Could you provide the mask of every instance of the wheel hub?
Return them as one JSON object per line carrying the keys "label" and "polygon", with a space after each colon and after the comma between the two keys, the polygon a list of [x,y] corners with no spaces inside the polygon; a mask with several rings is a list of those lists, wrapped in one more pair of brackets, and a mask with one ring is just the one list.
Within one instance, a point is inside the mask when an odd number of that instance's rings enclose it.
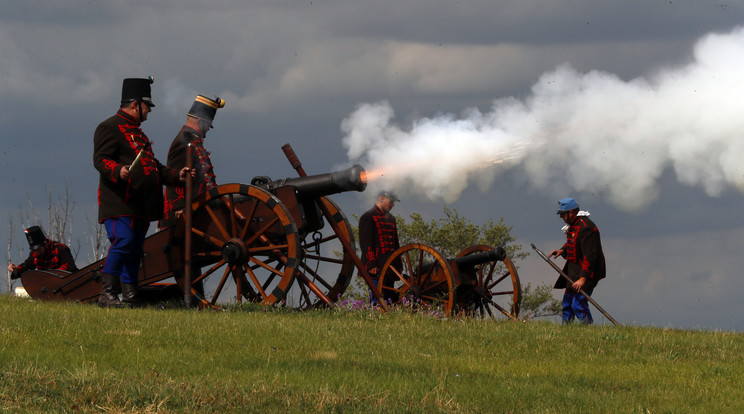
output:
{"label": "wheel hub", "polygon": [[226,262],[232,265],[242,264],[246,262],[249,256],[247,247],[243,241],[239,239],[231,239],[224,244],[221,251],[221,255]]}
{"label": "wheel hub", "polygon": [[489,293],[484,287],[480,286],[476,286],[473,290],[475,298],[478,299],[483,300],[487,300],[489,296]]}

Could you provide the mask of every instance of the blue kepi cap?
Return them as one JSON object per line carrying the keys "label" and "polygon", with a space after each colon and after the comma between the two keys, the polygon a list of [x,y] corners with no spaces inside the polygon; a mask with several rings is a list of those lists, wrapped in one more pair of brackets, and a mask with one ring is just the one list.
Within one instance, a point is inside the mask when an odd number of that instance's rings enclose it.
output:
{"label": "blue kepi cap", "polygon": [[565,198],[558,201],[559,206],[558,210],[556,214],[559,214],[579,208],[579,204],[577,202],[574,198]]}

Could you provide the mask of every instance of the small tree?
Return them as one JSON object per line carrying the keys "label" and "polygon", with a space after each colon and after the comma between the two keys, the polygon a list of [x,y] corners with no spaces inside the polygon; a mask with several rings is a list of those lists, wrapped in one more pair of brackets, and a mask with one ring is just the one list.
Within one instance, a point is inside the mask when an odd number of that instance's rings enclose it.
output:
{"label": "small tree", "polygon": [[524,320],[532,319],[551,316],[559,314],[562,310],[562,306],[561,302],[553,297],[551,285],[545,284],[539,284],[533,291],[531,284],[527,283],[528,284],[522,287],[522,297],[519,317]]}
{"label": "small tree", "polygon": [[420,243],[428,245],[434,248],[446,258],[454,257],[465,248],[477,244],[483,244],[493,246],[501,246],[507,251],[507,255],[513,260],[521,260],[528,256],[529,252],[521,252],[522,246],[514,243],[515,239],[510,234],[512,227],[505,224],[502,217],[496,222],[490,219],[481,226],[476,225],[469,220],[460,216],[457,210],[444,207],[444,218],[426,223],[419,213],[410,214],[410,223],[401,217],[396,216],[399,238],[402,245],[412,243]]}

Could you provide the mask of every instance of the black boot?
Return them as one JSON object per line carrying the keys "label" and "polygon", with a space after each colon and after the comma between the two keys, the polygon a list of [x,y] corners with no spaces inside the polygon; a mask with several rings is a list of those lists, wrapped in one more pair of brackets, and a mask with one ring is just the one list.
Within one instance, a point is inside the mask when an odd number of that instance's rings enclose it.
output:
{"label": "black boot", "polygon": [[137,306],[137,283],[121,283],[122,291],[122,301],[126,306],[133,307]]}
{"label": "black boot", "polygon": [[102,274],[101,278],[102,288],[98,301],[98,305],[102,307],[121,307],[122,303],[119,299],[115,287],[119,282],[118,278],[110,274]]}

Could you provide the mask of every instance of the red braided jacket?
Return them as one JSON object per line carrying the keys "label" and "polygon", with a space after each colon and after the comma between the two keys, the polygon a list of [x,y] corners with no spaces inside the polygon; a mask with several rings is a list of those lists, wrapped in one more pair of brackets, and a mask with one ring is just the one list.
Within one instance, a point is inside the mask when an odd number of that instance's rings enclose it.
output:
{"label": "red braided jacket", "polygon": [[[606,277],[606,269],[599,231],[595,224],[587,216],[580,216],[570,225],[566,234],[567,240],[562,249],[564,253],[563,256],[566,260],[563,270],[574,281],[582,277],[586,278],[585,288],[594,288],[600,279]],[[567,282],[562,276],[555,283],[554,288],[561,289],[567,287]]]}
{"label": "red braided jacket", "polygon": [[387,213],[375,205],[374,207],[366,212],[360,217],[359,224],[359,231],[360,245],[362,257],[361,260],[367,271],[376,268],[380,271],[385,262],[392,253],[399,248],[399,243],[396,224],[395,217],[388,212]]}
{"label": "red braided jacket", "polygon": [[[161,218],[163,211],[163,185],[182,185],[179,179],[179,170],[172,169],[162,164],[155,158],[148,138],[140,128],[140,124],[120,109],[117,114],[99,124],[94,135],[94,146],[93,163],[100,175],[98,194],[99,211],[98,216],[99,223],[114,217],[129,216],[153,221]],[[138,165],[130,170],[129,180],[123,181],[119,176],[121,168],[132,164],[139,151],[144,151]]]}
{"label": "red braided jacket", "polygon": [[[216,179],[210,157],[210,153],[203,147],[203,140],[195,130],[184,125],[170,146],[167,163],[168,167],[178,170],[186,167],[188,142],[192,142],[192,164],[196,172],[196,178],[193,182],[193,197],[216,186]],[[159,223],[159,227],[163,228],[173,224],[177,221],[175,213],[183,209],[185,205],[185,187],[166,187],[164,194],[164,217]]]}
{"label": "red braided jacket", "polygon": [[40,249],[31,252],[28,258],[13,271],[11,278],[16,279],[20,277],[22,273],[28,270],[41,270],[56,269],[70,272],[74,272],[78,270],[69,248],[64,244],[46,239],[45,244],[44,255],[40,254]]}

